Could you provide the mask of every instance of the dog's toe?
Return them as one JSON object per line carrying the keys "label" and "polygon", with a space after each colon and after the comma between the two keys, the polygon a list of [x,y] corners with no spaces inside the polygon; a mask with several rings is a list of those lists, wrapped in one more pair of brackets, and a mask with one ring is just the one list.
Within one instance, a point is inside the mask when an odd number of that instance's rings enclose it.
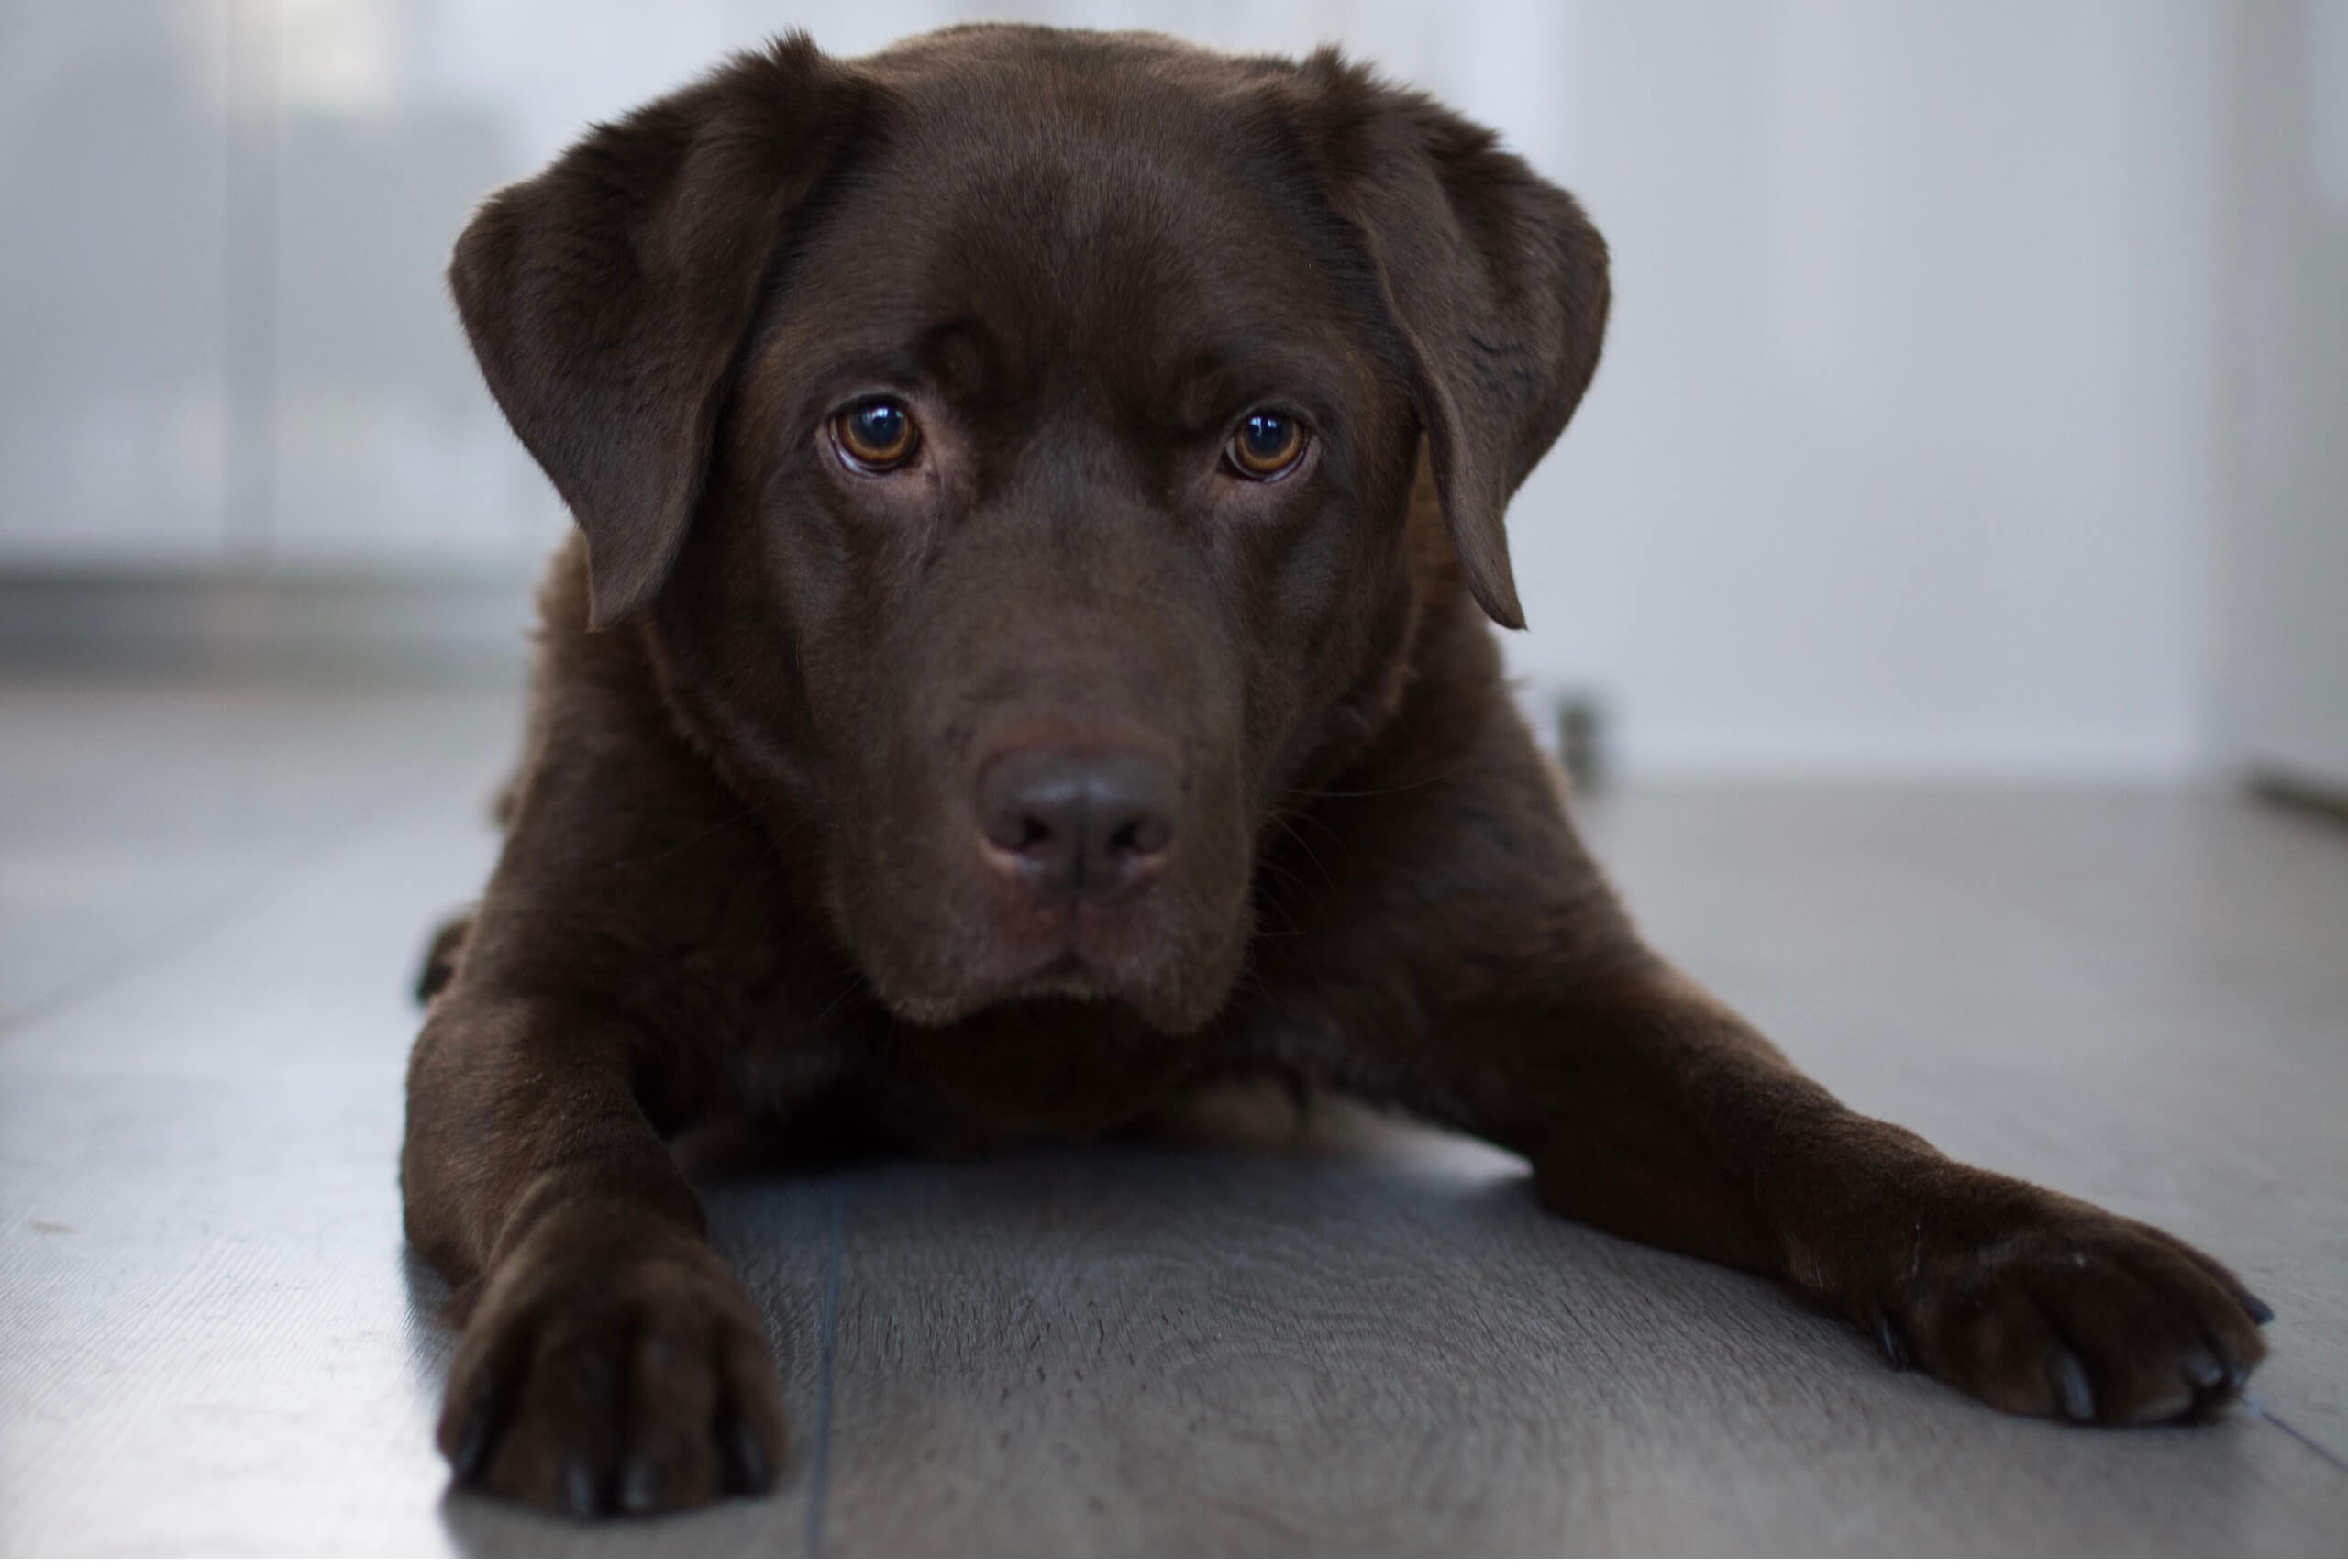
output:
{"label": "dog's toe", "polygon": [[2210,1418],[2238,1396],[2265,1352],[2252,1298],[2222,1266],[2159,1231],[2079,1206],[1959,1242],[1918,1245],[1916,1264],[1889,1289],[1873,1315],[1888,1356],[1894,1346],[1935,1375],[2004,1410],[2082,1423],[2125,1425]]}
{"label": "dog's toe", "polygon": [[758,1495],[771,1489],[783,1432],[770,1359],[748,1302],[714,1259],[681,1268],[673,1258],[611,1273],[541,1267],[492,1293],[468,1329],[452,1377],[440,1436],[457,1481],[551,1510],[588,1518],[613,1513],[648,1514],[697,1507],[732,1493]]}

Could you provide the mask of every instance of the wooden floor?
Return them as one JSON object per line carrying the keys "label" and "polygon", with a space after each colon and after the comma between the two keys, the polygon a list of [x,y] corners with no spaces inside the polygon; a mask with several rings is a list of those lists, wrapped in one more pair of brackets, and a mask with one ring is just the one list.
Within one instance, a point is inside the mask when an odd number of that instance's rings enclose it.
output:
{"label": "wooden floor", "polygon": [[428,922],[475,889],[494,850],[483,806],[517,735],[512,691],[52,679],[0,680],[0,1549],[9,1552],[929,1551],[2342,1552],[2348,1536],[2348,832],[2211,796],[2023,790],[1676,788],[1596,800],[1583,819],[1653,935],[1857,1106],[1910,1122],[1953,1154],[2055,1184],[2174,1230],[2227,1258],[2279,1312],[2254,1407],[2212,1428],[2109,1433],[2007,1419],[1882,1364],[1872,1346],[1762,1283],[1544,1219],[1514,1163],[1468,1143],[1325,1114],[1305,1140],[1225,1138],[714,1185],[718,1238],[767,1309],[798,1445],[780,1496],[670,1521],[584,1529],[449,1492],[428,1434],[449,1342],[435,1317],[442,1289],[403,1253],[393,1179],[411,971]]}

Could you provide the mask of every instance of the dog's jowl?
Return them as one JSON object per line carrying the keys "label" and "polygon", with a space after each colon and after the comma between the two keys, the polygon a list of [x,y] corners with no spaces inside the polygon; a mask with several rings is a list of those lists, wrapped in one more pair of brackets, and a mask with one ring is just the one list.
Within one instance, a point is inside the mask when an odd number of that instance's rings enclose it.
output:
{"label": "dog's jowl", "polygon": [[449,280],[485,381],[579,525],[547,579],[531,731],[499,866],[470,925],[436,951],[437,992],[413,1056],[403,1172],[409,1236],[456,1287],[463,1328],[439,1438],[460,1480],[580,1513],[669,1509],[771,1485],[786,1443],[770,1346],[705,1229],[670,1140],[707,1121],[763,1124],[781,1147],[867,1143],[947,1153],[1110,1132],[1217,1078],[1268,1073],[1400,1108],[1522,1152],[1556,1214],[1789,1282],[1911,1364],[2013,1413],[2120,1424],[2207,1415],[2232,1399],[2262,1353],[2263,1309],[2220,1264],[2158,1231],[1946,1158],[1911,1134],[1849,1110],[1642,942],[1587,855],[1504,689],[1490,623],[1521,624],[1502,524],[1510,495],[1564,428],[1595,371],[1610,299],[1606,248],[1578,205],[1460,117],[1337,59],[1230,59],[1152,37],[973,28],[842,61],[791,39],[589,135],[545,172],[491,198],[459,240]]}

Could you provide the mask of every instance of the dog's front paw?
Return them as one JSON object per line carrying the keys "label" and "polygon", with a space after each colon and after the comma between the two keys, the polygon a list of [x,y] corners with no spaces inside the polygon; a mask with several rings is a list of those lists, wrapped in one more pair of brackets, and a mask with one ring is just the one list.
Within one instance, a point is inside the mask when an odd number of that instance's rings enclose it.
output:
{"label": "dog's front paw", "polygon": [[512,1498],[582,1516],[658,1512],[703,1505],[730,1492],[757,1495],[770,1491],[781,1453],[782,1428],[771,1358],[754,1310],[726,1266],[700,1240],[667,1228],[591,1215],[550,1223],[491,1275],[466,1323],[437,1438],[459,1481]]}
{"label": "dog's front paw", "polygon": [[2210,1418],[2235,1397],[2266,1351],[2258,1327],[2273,1316],[2224,1266],[2158,1230],[2016,1183],[1978,1177],[1988,1190],[1915,1218],[1905,1248],[1895,1247],[1889,1273],[1855,1309],[1895,1366],[1916,1365],[2003,1411],[2108,1425]]}

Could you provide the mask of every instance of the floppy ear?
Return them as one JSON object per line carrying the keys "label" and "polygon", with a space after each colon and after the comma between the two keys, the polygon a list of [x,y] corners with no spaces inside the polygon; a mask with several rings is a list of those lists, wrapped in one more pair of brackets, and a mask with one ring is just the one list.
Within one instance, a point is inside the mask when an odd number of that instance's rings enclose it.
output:
{"label": "floppy ear", "polygon": [[742,54],[694,84],[591,132],[540,175],[500,191],[481,208],[458,242],[448,279],[484,378],[518,436],[556,486],[588,542],[593,625],[608,626],[650,601],[672,564],[701,495],[717,416],[791,209],[807,195],[848,118],[844,74],[801,33],[759,53]]}
{"label": "floppy ear", "polygon": [[1365,239],[1390,312],[1410,354],[1445,517],[1470,592],[1497,624],[1520,630],[1524,623],[1510,565],[1503,517],[1510,498],[1565,427],[1597,368],[1610,302],[1607,247],[1577,202],[1496,145],[1496,137],[1425,97],[1390,87],[1324,48],[1302,66],[1305,130],[1332,199]]}

